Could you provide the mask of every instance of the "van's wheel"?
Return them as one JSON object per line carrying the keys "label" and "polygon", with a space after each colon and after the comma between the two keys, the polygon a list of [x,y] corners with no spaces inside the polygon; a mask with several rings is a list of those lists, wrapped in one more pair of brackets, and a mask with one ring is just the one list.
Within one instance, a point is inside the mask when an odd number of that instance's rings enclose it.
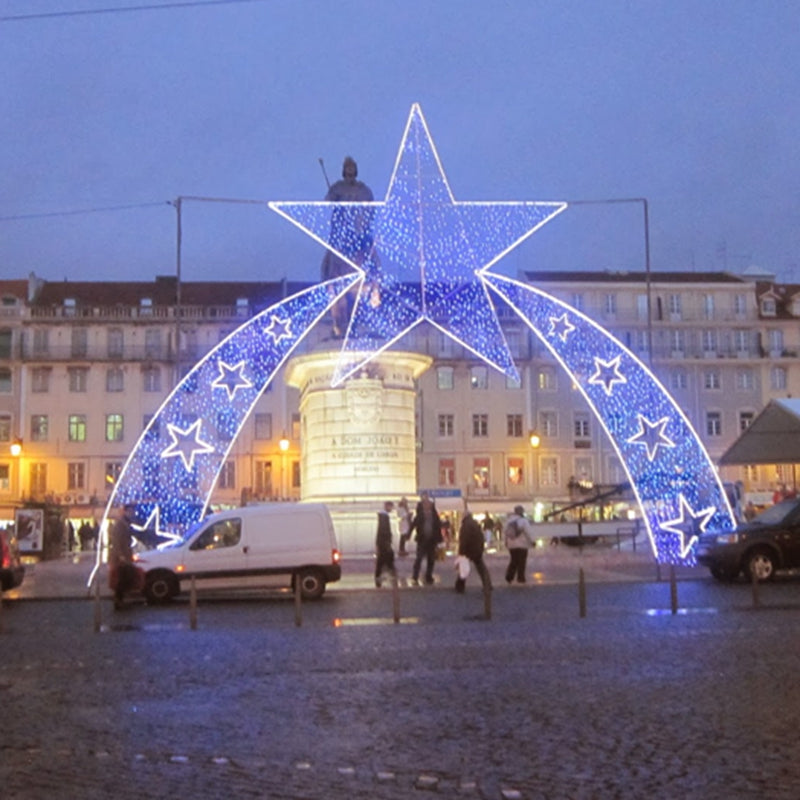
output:
{"label": "van's wheel", "polygon": [[179,593],[179,583],[175,575],[167,571],[158,571],[156,572],[147,574],[146,579],[144,592],[147,603],[151,605],[156,605],[165,604],[173,600]]}
{"label": "van's wheel", "polygon": [[[326,588],[324,577],[320,571],[316,570],[304,570],[299,573],[301,596],[305,600],[315,600],[321,598]],[[296,583],[299,574],[295,573],[292,578],[292,590],[295,591]]]}

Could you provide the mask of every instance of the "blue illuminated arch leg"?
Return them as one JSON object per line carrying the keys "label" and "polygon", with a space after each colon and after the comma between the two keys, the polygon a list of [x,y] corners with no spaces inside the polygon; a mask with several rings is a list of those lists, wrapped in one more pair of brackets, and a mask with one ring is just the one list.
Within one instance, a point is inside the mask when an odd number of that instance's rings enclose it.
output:
{"label": "blue illuminated arch leg", "polygon": [[358,273],[351,273],[296,294],[265,310],[238,328],[197,363],[168,396],[141,435],[124,465],[104,513],[101,529],[106,532],[108,518],[114,508],[130,504],[136,505],[142,535],[163,540],[182,537],[186,530],[204,515],[220,471],[239,432],[256,402],[282,365],[329,308],[358,281]]}
{"label": "blue illuminated arch leg", "polygon": [[681,409],[645,364],[608,332],[572,307],[535,288],[486,271],[483,277],[529,326],[568,373],[591,407],[612,443],[629,478],[642,510],[654,554],[660,563],[695,565],[694,547],[698,534],[708,528],[725,530],[735,526],[734,518],[721,481],[702,443]]}

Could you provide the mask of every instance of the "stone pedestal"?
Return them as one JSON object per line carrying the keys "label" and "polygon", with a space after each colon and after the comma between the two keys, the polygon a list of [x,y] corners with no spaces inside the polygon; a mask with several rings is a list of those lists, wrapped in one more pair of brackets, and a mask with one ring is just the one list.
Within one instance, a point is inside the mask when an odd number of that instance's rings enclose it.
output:
{"label": "stone pedestal", "polygon": [[286,383],[300,389],[301,439],[301,500],[327,503],[333,516],[341,549],[344,553],[369,552],[374,549],[376,514],[387,498],[396,502],[403,496],[414,499],[417,486],[415,420],[416,378],[430,366],[432,358],[418,353],[387,351],[375,357],[360,373],[333,389],[331,382],[340,352],[317,352],[292,359],[287,365]]}

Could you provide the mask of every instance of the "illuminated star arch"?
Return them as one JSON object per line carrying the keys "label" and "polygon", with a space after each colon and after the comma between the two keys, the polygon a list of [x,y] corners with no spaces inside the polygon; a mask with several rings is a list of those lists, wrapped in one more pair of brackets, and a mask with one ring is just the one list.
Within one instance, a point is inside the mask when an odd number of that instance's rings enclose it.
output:
{"label": "illuminated star arch", "polygon": [[563,202],[458,202],[454,198],[419,105],[412,106],[384,201],[365,203],[298,202],[270,203],[270,207],[351,265],[353,272],[289,297],[245,323],[194,366],[150,421],[124,466],[106,510],[103,525],[114,507],[132,503],[161,540],[182,536],[204,513],[229,450],[255,403],[294,349],[333,304],[353,290],[357,296],[333,381],[339,383],[425,320],[497,369],[512,377],[519,377],[492,302],[499,296],[525,321],[572,377],[608,434],[637,494],[656,558],[665,563],[694,563],[694,538],[707,527],[731,528],[733,519],[724,490],[701,443],[686,417],[647,367],[611,335],[575,309],[538,290],[489,271],[497,261],[567,207]]}

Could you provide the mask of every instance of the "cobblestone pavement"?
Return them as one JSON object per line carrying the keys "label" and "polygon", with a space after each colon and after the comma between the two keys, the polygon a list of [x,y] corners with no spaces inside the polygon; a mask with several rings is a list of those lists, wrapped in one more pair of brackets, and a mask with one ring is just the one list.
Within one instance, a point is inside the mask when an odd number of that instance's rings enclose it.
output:
{"label": "cobblestone pavement", "polygon": [[331,592],[320,602],[304,604],[299,627],[291,597],[276,595],[234,600],[206,600],[199,605],[196,630],[191,629],[188,602],[157,609],[138,605],[116,614],[104,599],[100,633],[94,633],[94,603],[89,599],[3,602],[0,623],[0,793],[5,800],[36,798],[356,798],[461,797],[498,800],[550,798],[797,798],[800,779],[796,734],[800,697],[794,686],[800,666],[796,629],[800,612],[800,581],[788,578],[762,588],[756,608],[748,585],[721,586],[704,577],[679,582],[675,615],[668,583],[638,580],[588,584],[585,617],[580,617],[576,586],[563,583],[495,588],[489,621],[484,618],[483,594],[473,582],[462,597],[443,585],[400,591],[400,624],[393,624],[393,592],[382,588]]}

